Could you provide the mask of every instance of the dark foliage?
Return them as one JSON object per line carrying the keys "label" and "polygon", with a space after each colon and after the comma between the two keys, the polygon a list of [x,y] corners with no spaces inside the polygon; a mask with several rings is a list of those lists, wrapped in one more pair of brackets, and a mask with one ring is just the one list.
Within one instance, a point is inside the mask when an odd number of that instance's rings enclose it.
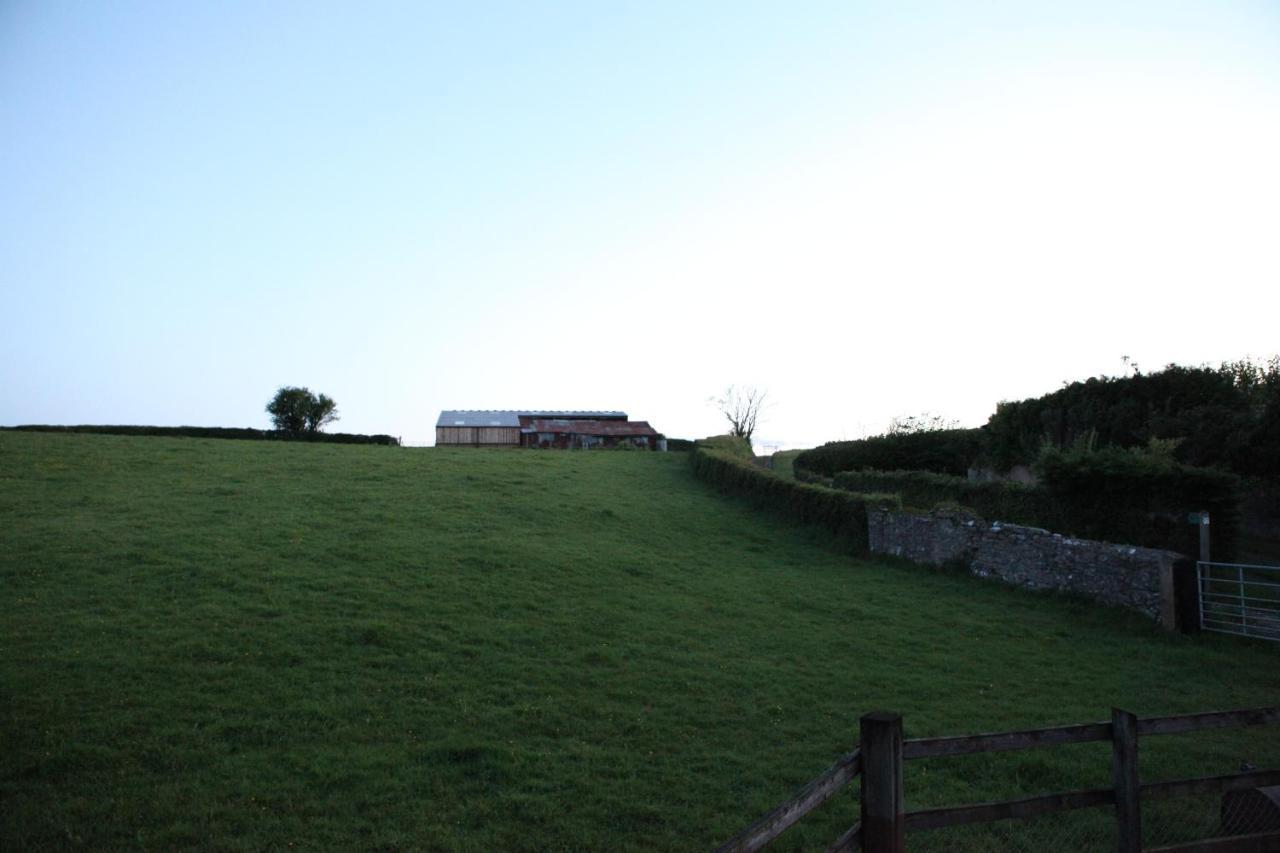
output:
{"label": "dark foliage", "polygon": [[1253,431],[1246,449],[1238,452],[1233,461],[1233,469],[1245,476],[1256,476],[1269,481],[1274,485],[1280,485],[1280,394],[1277,394],[1266,406]]}
{"label": "dark foliage", "polygon": [[297,436],[321,432],[326,425],[339,419],[336,402],[324,394],[316,394],[304,387],[280,387],[264,409],[271,415],[275,430]]}
{"label": "dark foliage", "polygon": [[305,433],[296,436],[276,431],[245,428],[199,427],[189,426],[169,427],[128,425],[21,425],[0,428],[33,432],[57,432],[139,436],[151,436],[259,440],[299,440],[326,443],[380,445],[396,446],[400,443],[396,437],[382,434],[372,435],[337,433]]}
{"label": "dark foliage", "polygon": [[1172,550],[1191,556],[1198,555],[1199,529],[1187,520],[1190,514],[1208,509],[1212,520],[1212,548],[1215,559],[1232,559],[1235,554],[1239,515],[1240,484],[1238,478],[1226,472],[1183,465],[1161,454],[1114,448],[1097,451],[1045,451],[1036,467],[1042,482],[1036,486],[1007,482],[973,483],[959,477],[908,471],[859,471],[836,474],[834,486],[856,492],[879,492],[897,494],[904,505],[923,510],[959,505],[989,520],[1033,526],[1076,537]]}
{"label": "dark foliage", "polygon": [[1185,465],[1163,455],[1116,448],[1064,451],[1050,448],[1043,451],[1036,465],[1044,491],[1065,517],[1065,529],[1078,536],[1174,550],[1194,557],[1198,552],[1199,528],[1187,520],[1190,513],[1206,510],[1211,514],[1212,546],[1214,559],[1232,559],[1235,555],[1237,534],[1240,524],[1240,479],[1227,471]]}
{"label": "dark foliage", "polygon": [[1060,512],[1046,490],[1016,482],[971,482],[963,477],[920,471],[886,471],[863,470],[837,473],[833,479],[834,487],[855,492],[896,493],[905,507],[922,510],[931,510],[940,506],[962,506],[991,521],[1000,521],[1056,529]]}
{"label": "dark foliage", "polygon": [[669,451],[691,451],[696,443],[694,440],[673,438],[667,438],[667,446]]}
{"label": "dark foliage", "polygon": [[821,526],[848,544],[852,550],[863,554],[868,550],[866,506],[901,506],[894,495],[857,494],[782,478],[755,465],[745,440],[724,436],[698,441],[690,457],[695,475],[726,492],[747,498],[768,509],[782,512],[803,523]]}
{"label": "dark foliage", "polygon": [[1275,359],[1262,366],[1248,362],[1227,363],[1218,368],[1170,366],[1159,372],[1122,377],[1094,377],[1035,399],[1001,403],[985,427],[992,464],[1001,470],[1035,461],[1043,445],[1065,448],[1085,438],[1100,447],[1142,447],[1153,439],[1179,439],[1175,454],[1178,461],[1192,466],[1225,468],[1247,476],[1258,475],[1275,478],[1280,471],[1280,363]]}
{"label": "dark foliage", "polygon": [[846,442],[832,442],[802,453],[795,459],[794,466],[797,471],[830,477],[841,471],[872,469],[888,471],[922,471],[959,476],[964,476],[983,450],[983,431],[979,429],[950,429],[899,433]]}

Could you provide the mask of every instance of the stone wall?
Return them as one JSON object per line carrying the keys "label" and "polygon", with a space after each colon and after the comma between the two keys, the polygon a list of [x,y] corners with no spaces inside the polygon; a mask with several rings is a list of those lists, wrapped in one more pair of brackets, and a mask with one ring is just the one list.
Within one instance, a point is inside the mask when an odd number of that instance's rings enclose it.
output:
{"label": "stone wall", "polygon": [[868,510],[869,548],[874,553],[893,555],[924,564],[962,566],[973,574],[1028,588],[1081,594],[1102,603],[1125,607],[1149,615],[1171,630],[1177,627],[1174,580],[1175,566],[1186,558],[1173,552],[1066,537],[1036,528],[986,522],[966,513],[941,511],[925,514],[884,510]]}

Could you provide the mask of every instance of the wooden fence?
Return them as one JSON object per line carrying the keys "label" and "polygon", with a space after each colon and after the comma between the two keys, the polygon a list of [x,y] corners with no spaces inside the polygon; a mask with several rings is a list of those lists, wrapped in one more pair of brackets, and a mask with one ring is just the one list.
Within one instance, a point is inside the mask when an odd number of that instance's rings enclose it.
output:
{"label": "wooden fence", "polygon": [[[901,715],[877,712],[861,717],[859,746],[789,799],[717,849],[717,853],[758,851],[855,779],[861,780],[861,818],[828,848],[828,852],[861,850],[870,853],[901,853],[906,850],[906,836],[909,832],[1010,819],[1021,819],[1088,807],[1114,805],[1117,853],[1142,853],[1141,803],[1145,800],[1192,795],[1212,795],[1226,791],[1280,785],[1280,770],[1251,771],[1227,775],[1141,783],[1138,774],[1138,739],[1142,736],[1175,734],[1222,728],[1280,723],[1279,707],[1139,719],[1126,711],[1113,709],[1111,721],[1016,732],[903,740]],[[1098,741],[1112,742],[1112,787],[1054,793],[1016,800],[905,812],[903,763],[907,760],[1035,748]],[[1212,853],[1280,850],[1280,831],[1261,834],[1210,839],[1187,844],[1147,849],[1147,853]]]}

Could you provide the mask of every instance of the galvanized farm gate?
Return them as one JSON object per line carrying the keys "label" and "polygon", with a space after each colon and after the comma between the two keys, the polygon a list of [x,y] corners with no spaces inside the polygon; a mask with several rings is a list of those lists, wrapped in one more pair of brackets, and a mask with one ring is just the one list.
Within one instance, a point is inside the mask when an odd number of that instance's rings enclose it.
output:
{"label": "galvanized farm gate", "polygon": [[1212,562],[1203,560],[1197,563],[1197,572],[1201,629],[1205,630],[1280,641],[1280,566]]}

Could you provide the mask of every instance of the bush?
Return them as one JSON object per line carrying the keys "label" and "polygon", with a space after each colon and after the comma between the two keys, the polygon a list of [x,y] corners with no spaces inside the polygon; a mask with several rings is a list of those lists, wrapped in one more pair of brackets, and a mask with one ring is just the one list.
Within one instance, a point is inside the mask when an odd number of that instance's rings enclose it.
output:
{"label": "bush", "polygon": [[1041,453],[1036,467],[1049,500],[1060,509],[1070,533],[1083,537],[1173,550],[1191,556],[1198,555],[1199,530],[1187,517],[1192,513],[1207,509],[1211,517],[1212,548],[1214,559],[1233,559],[1240,519],[1240,480],[1229,472],[1183,465],[1167,455],[1115,448],[1064,451],[1051,448]]}
{"label": "bush", "polygon": [[198,427],[187,426],[171,427],[120,425],[22,425],[13,427],[0,427],[18,431],[76,433],[139,436],[155,436],[255,440],[292,440],[346,444],[363,444],[399,446],[399,439],[389,435],[370,435],[339,433],[315,433],[296,436],[276,431],[247,428]]}
{"label": "bush", "polygon": [[742,438],[728,435],[722,435],[706,438],[693,442],[693,449],[700,449],[711,450],[728,454],[734,457],[748,461],[754,458],[754,453],[748,441]]}
{"label": "bush", "polygon": [[923,471],[965,477],[969,468],[984,450],[984,437],[982,429],[951,429],[884,435],[855,441],[833,442],[800,454],[794,461],[795,468],[810,474],[830,477],[839,472],[863,469],[890,471]]}
{"label": "bush", "polygon": [[1086,436],[1099,447],[1141,448],[1154,439],[1177,439],[1176,459],[1187,465],[1230,469],[1246,475],[1278,476],[1273,466],[1259,472],[1253,465],[1259,451],[1274,445],[1276,429],[1266,414],[1280,406],[1280,359],[1260,364],[1243,361],[1212,368],[1171,365],[1158,372],[1121,377],[1093,377],[1038,398],[1000,403],[985,427],[991,460],[999,470],[1034,462],[1045,444],[1061,448],[1070,447]]}
{"label": "bush", "polygon": [[1043,489],[1016,482],[971,482],[962,477],[919,471],[880,471],[864,470],[838,473],[833,479],[835,487],[855,492],[893,493],[899,496],[903,505],[918,510],[931,510],[942,505],[965,507],[988,520],[1051,528],[1060,523],[1055,506]]}
{"label": "bush", "polygon": [[1044,451],[1036,467],[1042,479],[1037,487],[1011,482],[973,483],[959,477],[912,471],[858,471],[838,473],[833,480],[835,487],[861,493],[871,492],[896,494],[903,505],[926,511],[943,506],[959,506],[992,521],[1028,525],[1076,537],[1172,550],[1190,556],[1198,556],[1199,530],[1188,518],[1189,514],[1208,509],[1212,520],[1212,548],[1215,559],[1234,558],[1239,517],[1239,480],[1230,473],[1182,465],[1165,454],[1111,448],[1100,451],[1078,449],[1067,452],[1052,449]]}
{"label": "bush", "polygon": [[1252,435],[1248,446],[1238,452],[1234,462],[1234,469],[1269,481],[1274,484],[1280,484],[1280,394],[1265,407]]}
{"label": "bush", "polygon": [[690,457],[695,475],[728,493],[748,498],[763,507],[783,513],[798,521],[823,527],[862,554],[868,550],[866,509],[868,505],[900,508],[900,501],[893,495],[859,494],[785,479],[755,465],[752,461],[750,446],[740,439],[723,436],[697,442]]}
{"label": "bush", "polygon": [[671,438],[667,438],[667,445],[668,451],[690,451],[694,449],[695,441],[687,439]]}

